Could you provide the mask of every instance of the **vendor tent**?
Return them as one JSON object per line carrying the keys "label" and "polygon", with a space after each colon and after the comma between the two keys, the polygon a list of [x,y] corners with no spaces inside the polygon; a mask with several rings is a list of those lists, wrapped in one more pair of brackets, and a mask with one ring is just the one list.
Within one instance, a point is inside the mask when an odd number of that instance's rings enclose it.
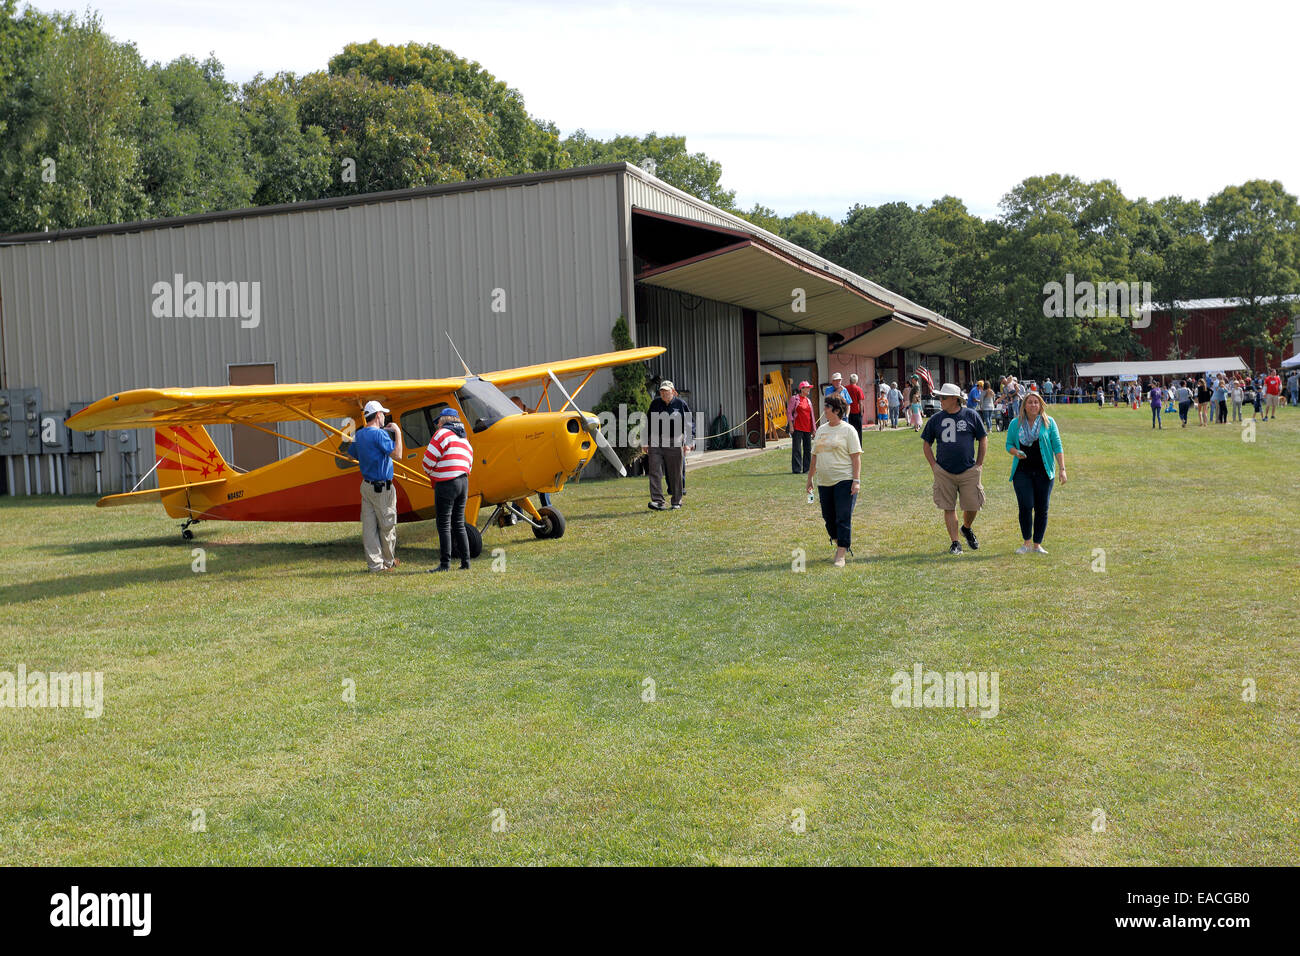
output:
{"label": "vendor tent", "polygon": [[1193,359],[1158,361],[1130,361],[1087,363],[1075,364],[1076,375],[1081,378],[1091,378],[1114,377],[1127,374],[1143,377],[1158,377],[1182,374],[1244,370],[1248,368],[1239,357]]}

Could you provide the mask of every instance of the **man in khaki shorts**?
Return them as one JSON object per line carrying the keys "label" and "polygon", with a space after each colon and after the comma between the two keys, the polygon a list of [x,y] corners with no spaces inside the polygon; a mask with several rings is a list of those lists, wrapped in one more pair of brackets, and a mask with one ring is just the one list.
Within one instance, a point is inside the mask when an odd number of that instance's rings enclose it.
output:
{"label": "man in khaki shorts", "polygon": [[934,475],[933,500],[942,511],[951,542],[949,554],[962,555],[956,509],[959,501],[964,514],[960,532],[973,551],[980,546],[971,526],[985,500],[982,484],[982,467],[987,449],[987,431],[980,415],[972,409],[962,406],[960,387],[947,382],[933,394],[940,399],[942,410],[927,421],[922,431],[923,451]]}

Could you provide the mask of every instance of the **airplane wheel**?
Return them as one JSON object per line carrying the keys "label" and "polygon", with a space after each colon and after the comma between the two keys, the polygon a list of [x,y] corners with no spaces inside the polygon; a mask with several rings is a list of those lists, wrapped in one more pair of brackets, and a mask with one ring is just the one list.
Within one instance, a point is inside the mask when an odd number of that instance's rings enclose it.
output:
{"label": "airplane wheel", "polygon": [[189,528],[182,530],[181,534],[184,540],[193,540],[194,534]]}
{"label": "airplane wheel", "polygon": [[481,534],[476,526],[466,523],[466,530],[469,541],[470,559],[476,559],[481,555],[482,549],[482,539]]}
{"label": "airplane wheel", "polygon": [[549,507],[539,508],[542,528],[533,528],[534,535],[539,539],[550,538],[559,538],[563,536],[566,526],[564,516],[556,509]]}

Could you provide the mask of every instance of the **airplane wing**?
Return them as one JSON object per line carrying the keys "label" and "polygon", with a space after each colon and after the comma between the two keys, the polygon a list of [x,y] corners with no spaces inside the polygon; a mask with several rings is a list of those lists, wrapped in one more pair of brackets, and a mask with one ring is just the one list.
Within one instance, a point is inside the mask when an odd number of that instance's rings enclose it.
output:
{"label": "airplane wing", "polygon": [[[238,424],[352,417],[358,414],[366,401],[376,399],[390,405],[430,404],[464,386],[464,377],[442,379],[138,389],[107,396],[68,419],[67,426],[83,432],[115,428],[149,428],[193,424]],[[552,370],[560,378],[580,375],[596,369],[648,360],[665,352],[663,347],[648,347],[482,374],[481,378],[496,385],[545,384]]]}
{"label": "airplane wing", "polygon": [[192,424],[241,424],[352,417],[359,413],[367,400],[377,399],[389,406],[426,398],[431,403],[463,386],[464,378],[445,379],[172,388],[130,390],[103,398],[68,419],[68,426],[83,432],[113,428],[148,428]]}
{"label": "airplane wing", "polygon": [[479,377],[498,386],[533,384],[547,384],[551,372],[561,379],[583,375],[593,370],[649,360],[663,354],[667,349],[656,346],[625,350],[496,372],[484,373]]}

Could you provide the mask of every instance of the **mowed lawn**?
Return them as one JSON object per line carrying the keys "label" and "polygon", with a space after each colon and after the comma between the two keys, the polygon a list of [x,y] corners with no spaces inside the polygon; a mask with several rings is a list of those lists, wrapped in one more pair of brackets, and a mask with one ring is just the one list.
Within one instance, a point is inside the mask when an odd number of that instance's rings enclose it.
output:
{"label": "mowed lawn", "polygon": [[[105,711],[98,721],[64,710],[0,709],[0,864],[1295,864],[1300,861],[1300,519],[1300,411],[1258,426],[1253,444],[1233,425],[1150,431],[1148,411],[1059,409],[1071,480],[1054,495],[1047,557],[1015,556],[1019,535],[1001,434],[992,436],[978,551],[951,559],[917,437],[910,430],[868,435],[850,566],[835,570],[822,526],[782,450],[691,473],[682,512],[649,513],[643,479],[584,482],[556,496],[570,523],[561,541],[536,541],[526,528],[489,531],[473,573],[430,576],[437,531],[429,524],[400,526],[398,573],[366,575],[354,526],[201,524],[189,544],[156,506],[96,510],[89,498],[2,502],[0,669],[104,671]],[[1000,710],[893,707],[891,675],[919,663],[927,670],[997,672]],[[193,546],[206,549],[206,573],[192,571]],[[807,549],[807,572],[792,571],[795,550]],[[491,548],[503,548],[504,570],[492,571]]]}

